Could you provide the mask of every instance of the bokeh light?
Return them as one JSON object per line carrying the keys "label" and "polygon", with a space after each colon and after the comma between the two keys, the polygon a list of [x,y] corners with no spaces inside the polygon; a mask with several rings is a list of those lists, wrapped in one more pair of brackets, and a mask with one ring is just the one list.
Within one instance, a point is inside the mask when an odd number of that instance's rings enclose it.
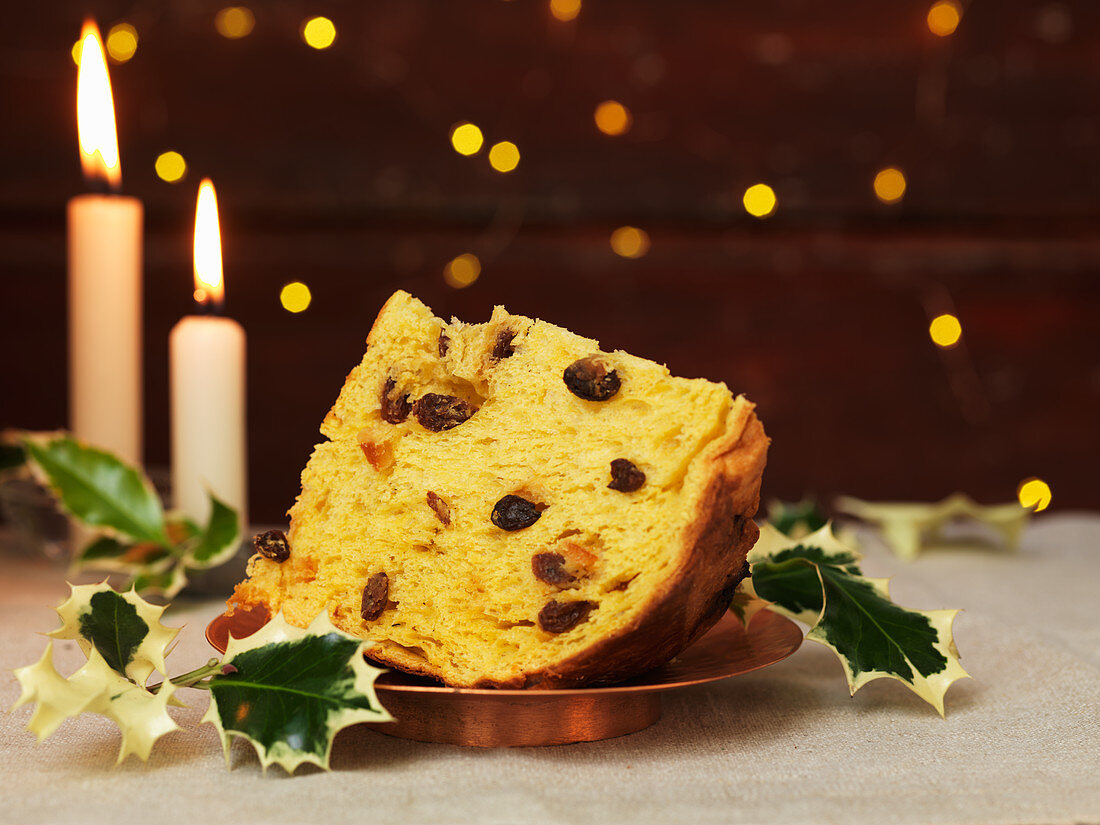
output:
{"label": "bokeh light", "polygon": [[475,254],[465,253],[457,256],[446,264],[444,268],[444,280],[450,286],[456,288],[464,288],[475,282],[481,273],[481,263]]}
{"label": "bokeh light", "polygon": [[639,258],[647,254],[650,248],[650,239],[648,233],[638,228],[631,226],[622,226],[612,232],[610,238],[610,245],[615,254],[627,258]]}
{"label": "bokeh light", "polygon": [[743,198],[743,206],[749,214],[758,218],[765,218],[774,213],[777,203],[775,193],[771,187],[763,183],[758,183],[749,187],[745,192]]}
{"label": "bokeh light", "polygon": [[929,333],[932,340],[938,347],[947,348],[955,346],[961,337],[962,331],[961,325],[957,317],[951,314],[941,314],[932,320],[929,327]]}
{"label": "bokeh light", "polygon": [[159,154],[155,161],[155,172],[160,179],[170,183],[178,183],[186,176],[187,166],[185,159],[178,151],[167,151]]}
{"label": "bokeh light", "polygon": [[930,31],[937,36],[944,37],[951,35],[955,32],[961,20],[962,8],[956,0],[936,0],[929,9],[927,16],[927,24]]}
{"label": "bokeh light", "polygon": [[518,148],[513,142],[503,141],[493,145],[489,152],[489,161],[492,168],[499,172],[505,173],[510,172],[516,168],[520,160],[520,154]]}
{"label": "bokeh light", "polygon": [[1021,482],[1017,490],[1017,496],[1021,505],[1036,512],[1042,511],[1048,507],[1052,499],[1051,489],[1045,481],[1036,477],[1031,477]]}
{"label": "bokeh light", "polygon": [[233,6],[220,9],[215,16],[215,28],[220,35],[229,39],[239,39],[245,37],[251,33],[255,24],[255,18],[253,13],[249,8],[241,6]]}
{"label": "bokeh light", "polygon": [[549,0],[549,6],[551,14],[558,20],[565,22],[571,21],[577,17],[581,9],[581,0]]}
{"label": "bokeh light", "polygon": [[907,183],[903,172],[895,167],[888,167],[879,171],[874,178],[873,186],[876,197],[883,203],[892,204],[901,200],[906,190]]}
{"label": "bokeh light", "polygon": [[124,63],[131,59],[136,52],[138,41],[137,30],[128,23],[119,23],[112,27],[107,34],[105,46],[108,54],[115,63]]}
{"label": "bokeh light", "polygon": [[483,147],[484,139],[481,129],[473,123],[463,122],[453,127],[451,134],[451,143],[457,153],[467,156],[474,155]]}
{"label": "bokeh light", "polygon": [[319,16],[311,18],[304,22],[301,31],[302,40],[312,48],[320,50],[330,47],[336,39],[336,28],[333,22],[327,17]]}
{"label": "bokeh light", "polygon": [[622,104],[612,99],[601,103],[595,108],[594,119],[597,127],[602,133],[612,136],[620,135],[628,131],[632,124],[632,116],[629,110]]}
{"label": "bokeh light", "polygon": [[290,313],[299,313],[307,309],[311,302],[311,293],[307,285],[301,282],[296,281],[286,284],[282,289],[279,296],[282,307]]}

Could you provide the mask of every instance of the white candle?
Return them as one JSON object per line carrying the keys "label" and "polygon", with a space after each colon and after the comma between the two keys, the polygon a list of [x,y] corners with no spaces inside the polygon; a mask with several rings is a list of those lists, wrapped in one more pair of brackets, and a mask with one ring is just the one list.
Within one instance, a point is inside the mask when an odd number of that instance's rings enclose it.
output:
{"label": "white candle", "polygon": [[[142,202],[115,194],[88,194],[75,197],[68,203],[68,261],[70,428],[82,440],[115,453],[131,463],[142,463]],[[116,193],[121,177],[110,82],[99,33],[93,22],[84,23],[77,89],[78,127],[82,167],[91,186]]]}
{"label": "white candle", "polygon": [[[208,491],[237,510],[243,530],[247,524],[245,381],[246,336],[241,326],[232,319],[213,314],[184,317],[170,333],[170,377],[172,424],[172,483],[175,507],[202,524],[209,516]],[[195,300],[208,312],[220,311],[224,290],[216,197],[211,181],[202,181],[197,202],[194,246]]]}

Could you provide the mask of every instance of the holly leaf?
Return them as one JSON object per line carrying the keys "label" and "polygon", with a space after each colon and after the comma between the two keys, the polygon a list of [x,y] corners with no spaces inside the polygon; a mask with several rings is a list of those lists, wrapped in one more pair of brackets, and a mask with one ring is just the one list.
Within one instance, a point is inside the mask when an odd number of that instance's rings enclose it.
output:
{"label": "holly leaf", "polygon": [[154,669],[166,675],[165,655],[180,629],[167,627],[159,622],[165,608],[149,604],[133,590],[120,594],[104,582],[93,585],[70,586],[71,596],[56,609],[63,625],[47,635],[54,639],[75,639],[87,656],[96,650],[109,668],[143,687]]}
{"label": "holly leaf", "polygon": [[71,514],[88,525],[106,528],[138,542],[145,542],[172,547],[164,528],[164,516],[160,501],[148,479],[138,470],[128,465],[112,454],[80,443],[67,435],[41,437],[26,437],[23,441],[32,469],[39,478],[53,490],[61,504]]}
{"label": "holly leaf", "polygon": [[186,575],[186,567],[178,562],[160,569],[149,569],[136,573],[129,583],[134,590],[142,593],[157,594],[168,600],[174,598],[187,584],[189,580]]}
{"label": "holly leaf", "polygon": [[879,678],[896,678],[944,715],[943,697],[952,682],[969,676],[959,663],[959,655],[952,636],[952,624],[957,610],[916,611],[898,606],[889,597],[887,580],[863,577],[858,566],[860,555],[839,543],[829,525],[799,541],[788,538],[769,525],[763,525],[760,540],[748,556],[751,567],[751,593],[771,603],[769,608],[812,626],[806,637],[830,648],[841,660],[852,695],[866,683]]}
{"label": "holly leaf", "polygon": [[210,494],[211,514],[205,529],[199,534],[197,544],[184,555],[183,560],[187,567],[195,569],[205,569],[225,563],[237,552],[241,533],[237,511]]}
{"label": "holly leaf", "polygon": [[26,461],[26,454],[24,449],[21,445],[12,443],[0,442],[0,473],[10,470],[15,470],[23,467]]}
{"label": "holly leaf", "polygon": [[805,498],[797,502],[785,502],[778,500],[771,501],[768,506],[768,521],[778,530],[786,535],[797,538],[807,535],[818,530],[829,521],[814,498]]}
{"label": "holly leaf", "polygon": [[836,509],[874,525],[879,529],[887,545],[902,559],[911,560],[917,556],[930,539],[938,538],[945,524],[960,519],[969,519],[985,525],[1000,535],[1006,547],[1015,550],[1032,511],[1015,502],[1001,505],[980,505],[965,495],[958,493],[934,503],[898,502],[870,502],[850,497],[839,497],[835,503]]}
{"label": "holly leaf", "polygon": [[742,623],[743,627],[747,628],[756,614],[768,608],[770,603],[758,597],[751,587],[751,579],[746,578],[735,592],[731,602],[730,609]]}
{"label": "holly leaf", "polygon": [[258,632],[244,639],[230,639],[223,663],[225,672],[210,679],[211,702],[203,721],[216,725],[228,761],[232,736],[243,738],[254,747],[265,770],[273,762],[292,774],[299,765],[308,762],[328,770],[333,737],[343,728],[356,723],[393,721],[376,697],[372,683],[382,671],[367,665],[363,657],[365,642],[336,629],[323,612],[306,630],[289,625],[280,613]]}
{"label": "holly leaf", "polygon": [[65,719],[87,712],[96,713],[110,718],[119,727],[122,737],[117,763],[121,763],[127,755],[134,754],[145,761],[158,738],[178,728],[166,710],[176,687],[167,678],[155,694],[127,680],[111,667],[97,649],[91,649],[88,661],[75,673],[66,679],[57,672],[53,664],[52,645],[50,641],[38,663],[14,671],[23,691],[12,709],[31,702],[37,705],[26,727],[41,741],[53,733]]}

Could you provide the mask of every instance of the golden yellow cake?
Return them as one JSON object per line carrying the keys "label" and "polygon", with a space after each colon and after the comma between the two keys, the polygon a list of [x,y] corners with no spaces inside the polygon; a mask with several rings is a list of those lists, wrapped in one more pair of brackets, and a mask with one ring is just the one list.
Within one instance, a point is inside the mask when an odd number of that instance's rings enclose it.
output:
{"label": "golden yellow cake", "polygon": [[303,627],[324,611],[336,626],[367,640],[372,659],[457,686],[558,688],[622,680],[668,661],[721,617],[746,570],[745,557],[759,534],[753,521],[768,442],[750,403],[716,382],[672,377],[664,366],[617,351],[604,354],[596,342],[551,324],[496,309],[486,324],[445,323],[420,301],[399,290],[384,305],[367,339],[367,349],[320,428],[327,439],[316,447],[302,475],[302,491],[292,509],[289,533],[264,535],[229,606],[283,612],[289,622]]}

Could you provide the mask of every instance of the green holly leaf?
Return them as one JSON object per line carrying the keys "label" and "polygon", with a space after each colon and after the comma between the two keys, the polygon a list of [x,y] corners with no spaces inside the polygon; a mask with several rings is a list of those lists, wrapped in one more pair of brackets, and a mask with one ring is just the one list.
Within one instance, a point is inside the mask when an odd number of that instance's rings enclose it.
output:
{"label": "green holly leaf", "polygon": [[210,494],[211,514],[206,528],[199,534],[197,544],[184,555],[184,562],[188,568],[205,569],[222,564],[234,556],[238,549],[241,533],[237,511]]}
{"label": "green holly leaf", "polygon": [[26,460],[26,453],[23,447],[18,444],[0,442],[0,473],[5,471],[17,469],[25,465]]}
{"label": "green holly leaf", "polygon": [[951,628],[957,610],[916,611],[898,606],[891,601],[886,580],[864,577],[859,570],[859,555],[837,541],[829,525],[799,541],[788,538],[769,525],[763,525],[760,540],[750,553],[751,585],[746,591],[771,603],[769,608],[812,626],[806,637],[831,648],[841,661],[852,694],[869,681],[880,678],[896,678],[944,715],[943,695],[954,681],[968,676],[959,663]]}
{"label": "green holly leaf", "polygon": [[166,675],[165,655],[180,629],[166,627],[159,622],[165,608],[149,604],[132,590],[120,595],[105,582],[92,585],[70,586],[71,596],[56,609],[63,625],[49,634],[54,639],[75,639],[88,656],[95,650],[113,671],[143,686],[154,669]]}
{"label": "green holly leaf", "polygon": [[136,573],[129,583],[132,588],[138,592],[158,595],[169,600],[175,597],[188,583],[185,566],[177,561],[161,569],[151,569]]}
{"label": "green holly leaf", "polygon": [[954,520],[967,519],[983,524],[1000,535],[1008,549],[1015,549],[1032,511],[1015,502],[998,505],[981,506],[965,495],[958,493],[934,503],[900,502],[870,502],[850,497],[841,497],[834,503],[838,510],[874,525],[879,529],[886,543],[897,556],[906,560],[914,559],[929,541],[939,537],[943,527]]}
{"label": "green holly leaf", "polygon": [[778,530],[786,535],[797,538],[810,534],[818,530],[829,521],[814,498],[805,498],[797,502],[791,503],[778,500],[771,501],[768,506],[768,521]]}
{"label": "green holly leaf", "polygon": [[126,464],[110,453],[79,443],[70,437],[62,435],[46,437],[26,437],[23,441],[33,472],[54,491],[63,507],[74,516],[90,526],[106,528],[138,542],[148,542],[168,547],[172,546],[164,530],[164,516],[160,501],[150,482],[140,471]]}
{"label": "green holly leaf", "polygon": [[265,770],[271,764],[278,764],[291,774],[301,763],[313,763],[327,770],[334,735],[346,726],[362,722],[393,721],[377,700],[372,683],[382,671],[367,665],[363,657],[365,642],[336,629],[323,612],[306,631],[288,624],[280,613],[258,632],[244,639],[231,639],[222,665],[225,672],[210,679],[211,702],[203,721],[211,722],[218,730],[228,762],[231,737],[242,737],[254,747]]}
{"label": "green holly leaf", "polygon": [[87,712],[103,715],[115,722],[122,736],[118,763],[131,753],[145,761],[158,738],[178,728],[166,711],[176,687],[167,678],[155,694],[127,680],[111,667],[97,649],[91,649],[88,662],[69,678],[62,677],[54,668],[51,641],[38,663],[14,671],[23,691],[12,709],[31,702],[37,705],[26,727],[41,741],[53,733],[65,719]]}

